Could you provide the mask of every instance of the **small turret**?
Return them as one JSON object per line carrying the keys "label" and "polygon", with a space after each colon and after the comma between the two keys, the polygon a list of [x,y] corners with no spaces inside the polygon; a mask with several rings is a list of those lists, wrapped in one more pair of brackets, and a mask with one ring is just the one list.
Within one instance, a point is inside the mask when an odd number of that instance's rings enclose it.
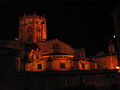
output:
{"label": "small turret", "polygon": [[110,40],[108,48],[109,50],[110,55],[111,54],[115,53],[115,49],[114,44],[112,41],[113,40]]}

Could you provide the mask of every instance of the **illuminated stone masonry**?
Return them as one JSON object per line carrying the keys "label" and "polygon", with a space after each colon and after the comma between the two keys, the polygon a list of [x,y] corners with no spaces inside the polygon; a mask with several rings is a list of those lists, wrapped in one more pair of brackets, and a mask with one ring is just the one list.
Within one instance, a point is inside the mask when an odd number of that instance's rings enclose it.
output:
{"label": "illuminated stone masonry", "polygon": [[22,71],[20,68],[24,66],[24,70],[29,72],[33,72],[51,70],[63,71],[76,70],[86,70],[107,69],[111,70],[112,69],[116,69],[116,67],[118,63],[117,56],[110,53],[115,53],[114,46],[112,43],[110,43],[109,48],[110,54],[102,57],[86,58],[85,56],[85,52],[84,48],[80,49],[77,49],[73,48],[69,45],[57,39],[49,40],[45,40],[47,39],[47,35],[46,20],[43,16],[39,16],[35,14],[33,15],[24,15],[24,16],[20,18],[19,31],[19,41],[25,43],[33,44],[38,45],[39,49],[37,48],[36,50],[30,49],[31,50],[27,51],[25,57],[27,57],[22,60],[25,62],[21,62],[25,65],[21,65],[21,63],[20,63],[22,59],[20,57],[20,60],[18,64],[16,64],[20,66],[19,70],[20,71]]}
{"label": "illuminated stone masonry", "polygon": [[[39,50],[32,50],[32,49],[26,53],[26,60],[24,60],[24,65],[21,65],[17,64],[20,66],[24,66],[25,70],[25,71],[34,72],[38,71],[55,70],[63,71],[74,70],[91,70],[96,69],[96,64],[94,60],[90,60],[85,58],[85,52],[84,48],[80,49],[75,49],[73,48],[69,45],[57,39],[50,40],[46,41],[47,35],[46,24],[46,20],[43,16],[39,16],[35,14],[33,15],[24,15],[24,16],[20,18],[19,31],[19,41],[22,42],[32,44],[36,44],[41,49]],[[20,68],[19,69],[21,72]]]}
{"label": "illuminated stone masonry", "polygon": [[[39,16],[35,14],[33,15],[24,15],[24,16],[20,18],[19,25],[19,33],[18,40],[12,41],[10,41],[0,40],[0,47],[10,48],[14,49],[18,51],[17,55],[14,57],[16,58],[15,63],[15,67],[17,71],[37,72],[42,71],[52,70],[53,71],[62,71],[81,70],[106,70],[106,69],[110,70],[114,70],[118,64],[117,56],[114,49],[114,46],[111,42],[109,45],[109,51],[110,53],[106,55],[107,54],[100,53],[95,56],[96,57],[90,58],[86,58],[85,55],[85,50],[84,48],[78,49],[76,49],[69,45],[57,39],[49,40],[45,40],[47,39],[47,35],[46,20],[43,16]],[[1,53],[4,53],[2,50]]]}

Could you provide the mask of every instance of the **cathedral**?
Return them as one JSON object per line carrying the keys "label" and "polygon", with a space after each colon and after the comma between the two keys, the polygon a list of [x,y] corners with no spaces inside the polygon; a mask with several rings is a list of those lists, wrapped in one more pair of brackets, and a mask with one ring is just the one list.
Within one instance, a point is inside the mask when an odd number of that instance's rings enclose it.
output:
{"label": "cathedral", "polygon": [[[31,72],[48,71],[46,70],[53,71],[63,71],[82,70],[114,70],[118,64],[117,54],[116,53],[114,49],[114,44],[111,42],[108,47],[109,47],[109,52],[110,53],[106,54],[103,52],[98,53],[97,55],[91,58],[86,58],[85,54],[85,50],[84,48],[78,49],[74,48],[70,45],[57,39],[49,40],[47,40],[47,35],[46,20],[43,16],[39,16],[35,14],[31,15],[25,15],[21,17],[20,16],[19,24],[18,39],[14,41],[9,41],[9,44],[7,41],[1,40],[0,41],[0,47],[14,48],[14,49],[18,50],[17,53],[17,55],[15,57],[15,66],[16,70],[22,72],[22,71]],[[3,53],[2,50],[1,53]]]}
{"label": "cathedral", "polygon": [[78,49],[74,48],[66,43],[57,39],[56,38],[51,40],[47,39],[47,35],[46,20],[43,16],[39,16],[35,14],[33,15],[26,15],[22,16],[19,20],[18,39],[12,40],[8,40],[0,39],[0,81],[1,83],[0,90],[54,90],[106,90],[120,90],[120,75],[119,73],[120,69],[118,65],[119,61],[118,60],[117,54],[114,48],[114,44],[111,40],[108,46],[109,53],[106,53],[102,51],[101,51],[94,56],[89,58],[85,56],[85,50],[84,48]]}
{"label": "cathedral", "polygon": [[18,58],[21,60],[16,64],[19,66],[21,66],[17,68],[19,69],[19,70],[24,66],[25,72],[26,71],[34,72],[38,71],[55,70],[61,71],[76,70],[85,70],[96,69],[96,63],[94,60],[85,58],[85,52],[84,48],[80,49],[76,49],[69,45],[57,39],[50,40],[46,40],[47,38],[46,20],[45,18],[41,16],[37,16],[36,14],[32,15],[24,15],[24,16],[20,18],[19,31],[19,42],[27,43],[30,44],[34,44],[38,46],[38,48],[34,49],[29,48],[29,49],[26,53],[26,60],[24,60],[24,61],[24,65],[22,65],[23,63],[20,62],[22,62],[22,58]]}

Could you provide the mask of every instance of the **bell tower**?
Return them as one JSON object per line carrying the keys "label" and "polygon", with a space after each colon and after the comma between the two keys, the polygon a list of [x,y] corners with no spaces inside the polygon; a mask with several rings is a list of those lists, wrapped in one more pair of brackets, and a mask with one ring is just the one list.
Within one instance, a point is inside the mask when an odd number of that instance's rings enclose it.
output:
{"label": "bell tower", "polygon": [[42,16],[37,16],[34,12],[34,15],[25,15],[24,13],[24,16],[20,18],[19,25],[19,41],[29,43],[38,43],[46,40],[47,36],[46,33],[47,35],[46,31],[47,33],[46,26],[46,19]]}

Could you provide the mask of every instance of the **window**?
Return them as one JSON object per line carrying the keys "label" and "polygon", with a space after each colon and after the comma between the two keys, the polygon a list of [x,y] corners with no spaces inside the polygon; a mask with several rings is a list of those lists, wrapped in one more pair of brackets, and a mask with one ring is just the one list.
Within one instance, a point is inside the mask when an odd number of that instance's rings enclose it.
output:
{"label": "window", "polygon": [[36,24],[41,24],[41,22],[40,21],[36,21]]}
{"label": "window", "polygon": [[42,69],[42,64],[38,64],[38,69]]}
{"label": "window", "polygon": [[33,29],[30,25],[27,29],[27,32],[32,32],[32,28]]}
{"label": "window", "polygon": [[38,26],[37,31],[38,32],[40,32],[40,28]]}
{"label": "window", "polygon": [[60,63],[60,69],[65,69],[65,63]]}
{"label": "window", "polygon": [[82,63],[82,68],[85,69],[85,65],[86,64]]}
{"label": "window", "polygon": [[41,24],[45,24],[44,20],[43,22],[42,20]]}

